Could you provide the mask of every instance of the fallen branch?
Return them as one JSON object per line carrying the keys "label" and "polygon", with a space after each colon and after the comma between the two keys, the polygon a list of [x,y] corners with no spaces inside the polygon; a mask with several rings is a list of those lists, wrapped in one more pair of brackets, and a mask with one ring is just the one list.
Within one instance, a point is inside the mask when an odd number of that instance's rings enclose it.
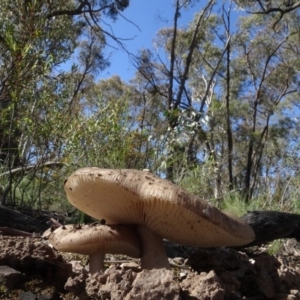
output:
{"label": "fallen branch", "polygon": [[9,236],[18,236],[29,237],[33,237],[34,234],[32,233],[27,232],[19,230],[13,228],[5,227],[0,227],[0,235]]}
{"label": "fallen branch", "polygon": [[299,243],[300,239],[300,214],[296,214],[283,212],[273,211],[252,211],[241,217],[247,224],[251,226],[255,233],[256,237],[254,241],[247,245],[243,246],[244,247],[255,245],[260,245],[268,243],[278,239],[291,238],[295,238]]}

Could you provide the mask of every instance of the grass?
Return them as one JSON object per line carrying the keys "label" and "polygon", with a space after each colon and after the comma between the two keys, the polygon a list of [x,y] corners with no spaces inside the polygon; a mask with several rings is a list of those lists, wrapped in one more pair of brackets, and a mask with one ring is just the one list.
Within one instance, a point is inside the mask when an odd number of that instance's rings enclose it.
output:
{"label": "grass", "polygon": [[282,249],[283,245],[283,240],[281,239],[277,239],[279,240],[276,240],[270,243],[267,251],[269,255],[273,255],[278,254],[281,249]]}

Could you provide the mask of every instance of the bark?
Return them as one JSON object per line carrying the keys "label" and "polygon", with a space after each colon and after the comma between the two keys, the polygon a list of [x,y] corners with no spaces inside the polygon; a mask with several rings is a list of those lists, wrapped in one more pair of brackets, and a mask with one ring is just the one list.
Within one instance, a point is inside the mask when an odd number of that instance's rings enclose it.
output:
{"label": "bark", "polygon": [[0,235],[9,236],[16,236],[31,237],[34,235],[31,233],[19,230],[7,227],[0,227]]}
{"label": "bark", "polygon": [[227,13],[224,12],[227,18],[226,19],[227,23],[226,27],[227,37],[228,42],[227,43],[226,69],[226,94],[225,98],[226,104],[226,121],[227,129],[226,127],[227,132],[228,154],[228,165],[229,185],[229,190],[233,190],[233,169],[232,165],[233,165],[232,161],[233,153],[233,138],[231,126],[230,113],[230,97],[231,79],[230,81],[231,75],[230,71],[231,59],[230,60],[231,53],[230,32],[230,14],[231,6],[230,9]]}
{"label": "bark", "polygon": [[246,246],[258,245],[265,244],[272,241],[279,239],[288,238],[295,238],[299,243],[300,239],[300,214],[287,213],[283,212],[273,211],[252,211],[243,216],[241,219],[251,226],[254,231],[256,236],[255,240]]}
{"label": "bark", "polygon": [[45,231],[48,227],[51,227],[47,223],[48,219],[45,218],[45,222],[42,222],[32,217],[28,216],[25,215],[19,212],[6,207],[0,205],[0,227],[8,227],[14,229],[25,231],[30,233],[34,232],[37,233],[41,233]]}

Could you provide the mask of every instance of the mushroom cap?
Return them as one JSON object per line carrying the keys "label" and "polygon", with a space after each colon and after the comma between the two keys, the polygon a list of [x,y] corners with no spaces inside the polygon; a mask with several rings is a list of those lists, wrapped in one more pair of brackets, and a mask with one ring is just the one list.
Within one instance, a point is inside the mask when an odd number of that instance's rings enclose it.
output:
{"label": "mushroom cap", "polygon": [[139,258],[141,255],[141,250],[140,240],[136,232],[122,225],[113,225],[109,226],[103,225],[64,225],[54,230],[49,237],[49,243],[53,245],[58,251],[76,253],[86,255],[91,255],[100,252],[114,254],[124,254],[133,257]]}
{"label": "mushroom cap", "polygon": [[92,167],[88,167],[77,170],[69,177],[64,186],[68,199],[72,205],[94,218],[106,220],[107,224],[137,224],[145,226],[161,237],[180,244],[202,247],[237,246],[246,244],[254,240],[255,236],[251,227],[238,218],[233,218],[223,213],[204,200],[187,192],[183,189],[166,180],[144,171],[124,169],[109,170]]}

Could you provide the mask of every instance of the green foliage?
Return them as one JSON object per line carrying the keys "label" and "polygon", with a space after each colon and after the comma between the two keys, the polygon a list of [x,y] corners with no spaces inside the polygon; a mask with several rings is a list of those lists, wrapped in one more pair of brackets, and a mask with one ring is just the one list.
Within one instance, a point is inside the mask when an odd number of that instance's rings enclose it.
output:
{"label": "green foliage", "polygon": [[[83,100],[95,84],[93,76],[108,66],[108,62],[102,53],[106,42],[104,34],[95,18],[100,10],[106,15],[115,20],[119,13],[128,6],[129,1],[93,1],[89,6],[94,16],[91,20],[83,14],[87,3],[81,7],[83,12],[74,11],[81,2],[69,0],[65,1],[56,1],[55,7],[51,1],[17,1],[3,0],[0,5],[0,127],[0,181],[1,187],[0,201],[3,205],[20,206],[29,206],[47,208],[63,198],[63,180],[74,168],[81,156],[69,151],[70,134],[76,128],[81,121],[86,122],[84,129],[89,132],[94,131],[97,124],[93,124],[92,119],[87,120],[83,117],[85,108],[82,104]],[[76,148],[80,147],[82,142],[79,137],[83,133],[79,133],[77,139],[70,142],[77,142]],[[73,64],[69,71],[65,64],[72,60]],[[78,60],[74,59],[74,54],[78,55]]]}
{"label": "green foliage", "polygon": [[[215,5],[214,1],[186,1],[174,15],[174,25],[190,5],[199,5],[198,12],[186,27],[160,29],[155,40],[155,51],[144,48],[134,62],[139,71],[130,83],[125,83],[117,76],[97,82],[96,76],[110,64],[103,53],[110,35],[103,29],[102,14],[114,20],[129,5],[129,1],[90,1],[93,15],[73,14],[83,1],[57,1],[54,8],[51,1],[13,1],[5,0],[0,3],[0,200],[4,205],[67,209],[62,182],[74,169],[85,166],[95,166],[109,168],[146,168],[179,184],[191,192],[210,201],[222,209],[238,215],[254,209],[275,209],[285,211],[300,211],[298,198],[299,190],[299,123],[298,119],[300,62],[299,45],[300,30],[297,10],[282,15],[279,22],[276,14],[243,14],[232,4]],[[239,31],[230,26],[231,16],[238,17]],[[244,1],[238,3],[253,10],[258,6]]]}
{"label": "green foliage", "polygon": [[283,240],[279,239],[280,240],[276,240],[271,243],[270,244],[268,247],[268,251],[269,255],[274,255],[278,254],[278,252],[282,249],[283,245]]}

